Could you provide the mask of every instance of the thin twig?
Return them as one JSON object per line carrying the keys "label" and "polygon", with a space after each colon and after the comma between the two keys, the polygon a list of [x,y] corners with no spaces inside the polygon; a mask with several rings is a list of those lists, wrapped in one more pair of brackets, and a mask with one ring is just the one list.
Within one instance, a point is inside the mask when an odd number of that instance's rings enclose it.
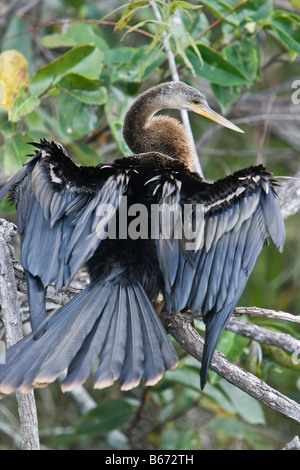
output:
{"label": "thin twig", "polygon": [[[198,157],[196,148],[190,124],[188,113],[185,109],[180,111],[181,118],[187,132],[190,137],[190,140],[193,146],[194,155],[193,156],[193,162],[194,170],[199,173],[199,174],[203,179],[204,177],[200,162]],[[172,50],[170,44],[166,31],[163,31],[163,42],[165,50],[167,54],[170,72],[171,72],[172,80],[176,81],[180,81],[180,78],[177,69],[174,55]],[[161,22],[162,20],[161,14],[156,4],[155,0],[149,0],[149,3],[153,10],[155,16],[157,20]]]}
{"label": "thin twig", "polygon": [[[39,31],[43,29],[56,26],[60,26],[72,24],[76,23],[89,24],[93,24],[107,26],[111,26],[116,27],[118,23],[111,21],[98,20],[86,19],[74,19],[70,20],[69,18],[65,20],[51,21],[44,24],[26,30],[9,36],[4,39],[7,40],[13,39],[24,34],[27,34]],[[150,33],[141,29],[135,29],[135,33],[136,32],[152,39],[154,36]],[[125,24],[124,29],[129,29],[132,27]],[[1,44],[1,39],[0,42]]]}
{"label": "thin twig", "polygon": [[195,41],[197,41],[211,30],[214,28],[230,15],[246,4],[249,0],[243,0],[243,1],[234,7],[223,15],[210,25],[198,35],[195,39]]}

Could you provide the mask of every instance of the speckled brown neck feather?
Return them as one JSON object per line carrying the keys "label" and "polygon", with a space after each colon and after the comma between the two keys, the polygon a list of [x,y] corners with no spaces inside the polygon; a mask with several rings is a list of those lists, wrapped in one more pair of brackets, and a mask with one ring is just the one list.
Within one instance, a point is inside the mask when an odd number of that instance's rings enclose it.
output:
{"label": "speckled brown neck feather", "polygon": [[123,132],[124,138],[131,150],[137,154],[155,151],[183,161],[192,169],[193,152],[191,143],[188,135],[180,121],[176,119],[166,116],[152,116],[158,111],[162,109],[185,109],[182,105],[182,100],[183,96],[179,93],[179,88],[173,83],[166,83],[151,89],[140,95],[128,112],[124,121]]}

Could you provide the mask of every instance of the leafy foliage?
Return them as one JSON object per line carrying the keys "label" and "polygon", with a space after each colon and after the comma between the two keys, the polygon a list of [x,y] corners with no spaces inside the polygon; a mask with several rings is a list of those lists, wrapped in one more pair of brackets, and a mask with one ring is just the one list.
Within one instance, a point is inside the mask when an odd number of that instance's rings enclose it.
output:
{"label": "leafy foliage", "polygon": [[[1,43],[0,64],[15,53],[19,58],[12,68],[0,67],[0,156],[4,177],[15,173],[27,159],[28,142],[44,137],[62,142],[70,151],[79,164],[93,165],[129,151],[122,137],[122,124],[124,115],[136,95],[143,89],[171,78],[164,41],[167,37],[181,79],[203,90],[208,98],[232,117],[246,114],[252,101],[254,114],[263,113],[269,98],[269,85],[277,87],[299,74],[300,32],[300,16],[294,11],[274,8],[272,0],[240,0],[190,2],[161,0],[156,2],[162,21],[156,18],[148,1],[114,2],[114,11],[106,1],[58,0],[37,19],[38,28],[32,28],[35,10],[30,11],[28,16],[16,15],[9,21]],[[55,384],[48,389],[48,405],[38,393],[40,420],[46,446],[54,448],[146,448],[169,449],[230,448],[268,449],[281,447],[296,431],[292,424],[265,409],[258,403],[213,374],[203,394],[199,389],[199,363],[183,355],[178,369],[167,373],[163,381],[151,390],[141,388],[123,395],[114,387],[108,392],[91,391],[99,406],[86,415],[74,418],[77,412],[67,397],[62,397]],[[288,240],[284,257],[280,257],[272,248],[263,252],[240,303],[299,312],[299,257],[295,256],[299,251],[297,218],[287,222]],[[296,400],[300,397],[299,373],[280,360],[273,350],[264,346],[258,347],[263,356],[262,363],[248,339],[226,331],[218,347],[230,359],[253,371]],[[212,179],[246,165],[254,163],[264,135],[260,124],[251,128],[251,120],[247,128],[248,137],[235,136],[225,131],[215,134],[209,150],[213,156],[209,161],[203,148],[199,153],[205,174]],[[279,161],[267,155],[293,150],[289,142],[274,132],[265,143],[266,156],[264,160],[277,175],[292,174],[299,168],[299,157]],[[209,141],[209,124],[191,116],[196,142],[204,132],[206,146]],[[66,432],[56,436],[54,431],[47,435],[46,430],[59,422]],[[8,412],[5,418],[6,425],[13,426],[13,420]],[[244,161],[234,158],[234,154],[244,155]],[[279,331],[285,331],[286,325],[276,325]],[[4,447],[10,447],[10,439],[4,439]],[[13,211],[7,205],[3,205],[3,212]],[[264,103],[260,92],[266,92]],[[292,333],[299,338],[300,331]],[[52,22],[56,18],[69,18]],[[50,22],[48,27],[38,26]],[[197,327],[203,332],[201,322]]]}

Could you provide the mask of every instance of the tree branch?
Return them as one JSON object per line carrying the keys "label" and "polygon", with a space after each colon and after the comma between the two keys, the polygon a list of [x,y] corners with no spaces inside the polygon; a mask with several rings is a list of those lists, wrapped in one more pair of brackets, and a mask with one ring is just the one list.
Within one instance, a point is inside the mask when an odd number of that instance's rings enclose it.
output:
{"label": "tree branch", "polygon": [[293,315],[293,314],[281,311],[277,311],[269,309],[254,307],[236,307],[235,311],[236,315],[241,315],[245,314],[251,317],[257,317],[268,318],[272,319],[288,321],[296,323],[300,323],[300,315]]}
{"label": "tree branch", "polygon": [[[19,309],[16,284],[13,265],[11,260],[12,254],[11,250],[8,244],[10,238],[16,234],[16,226],[1,219],[0,232],[0,292],[3,321],[6,329],[7,345],[9,348],[22,339],[23,335],[22,329],[22,325],[19,313]],[[21,426],[22,446],[23,450],[39,450],[39,444],[38,423],[36,406],[33,392],[27,395],[17,392],[16,395]]]}
{"label": "tree branch", "polygon": [[[212,370],[225,379],[268,407],[282,414],[290,419],[295,423],[300,424],[300,405],[271,387],[254,375],[242,369],[224,357],[218,350],[214,352],[210,368]],[[170,315],[163,313],[161,319],[168,332],[174,337],[181,347],[201,363],[204,343],[203,338],[199,335],[191,323],[191,317],[187,314]]]}
{"label": "tree branch", "polygon": [[247,323],[243,321],[239,320],[235,318],[231,318],[231,319],[227,326],[228,330],[239,334],[246,337],[254,339],[259,342],[269,345],[278,347],[287,351],[293,353],[298,350],[300,351],[300,340],[295,339],[294,337],[289,334],[275,332],[259,326],[252,323]]}
{"label": "tree branch", "polygon": [[280,185],[277,191],[279,197],[279,201],[283,218],[285,219],[295,214],[300,211],[300,171],[292,178],[287,180],[287,181]]}
{"label": "tree branch", "polygon": [[300,450],[300,441],[298,436],[295,436],[292,440],[283,447],[282,450]]}

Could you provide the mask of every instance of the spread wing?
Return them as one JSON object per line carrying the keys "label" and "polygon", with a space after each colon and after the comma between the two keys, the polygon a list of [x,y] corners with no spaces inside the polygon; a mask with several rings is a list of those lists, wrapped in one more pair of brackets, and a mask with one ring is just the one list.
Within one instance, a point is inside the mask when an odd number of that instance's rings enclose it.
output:
{"label": "spread wing", "polygon": [[198,193],[191,197],[188,196],[188,188],[182,187],[175,178],[160,183],[160,207],[170,204],[174,207],[170,234],[166,234],[166,210],[162,208],[157,245],[157,252],[165,283],[165,296],[169,313],[185,310],[195,312],[201,309],[203,320],[206,326],[205,341],[201,374],[201,386],[205,384],[212,355],[232,313],[236,306],[263,247],[271,238],[281,252],[285,241],[285,230],[271,177],[261,165],[244,170],[213,184],[200,183]]}
{"label": "spread wing", "polygon": [[31,319],[35,330],[45,315],[41,310],[44,303],[45,288],[54,281],[57,291],[69,284],[76,273],[93,254],[103,238],[109,221],[117,211],[120,199],[127,187],[127,176],[110,165],[105,165],[94,168],[76,166],[69,158],[61,144],[42,140],[40,144],[33,144],[40,149],[11,180],[0,190],[0,202],[8,193],[17,206],[17,217],[22,249],[22,262],[27,276],[31,309]]}

